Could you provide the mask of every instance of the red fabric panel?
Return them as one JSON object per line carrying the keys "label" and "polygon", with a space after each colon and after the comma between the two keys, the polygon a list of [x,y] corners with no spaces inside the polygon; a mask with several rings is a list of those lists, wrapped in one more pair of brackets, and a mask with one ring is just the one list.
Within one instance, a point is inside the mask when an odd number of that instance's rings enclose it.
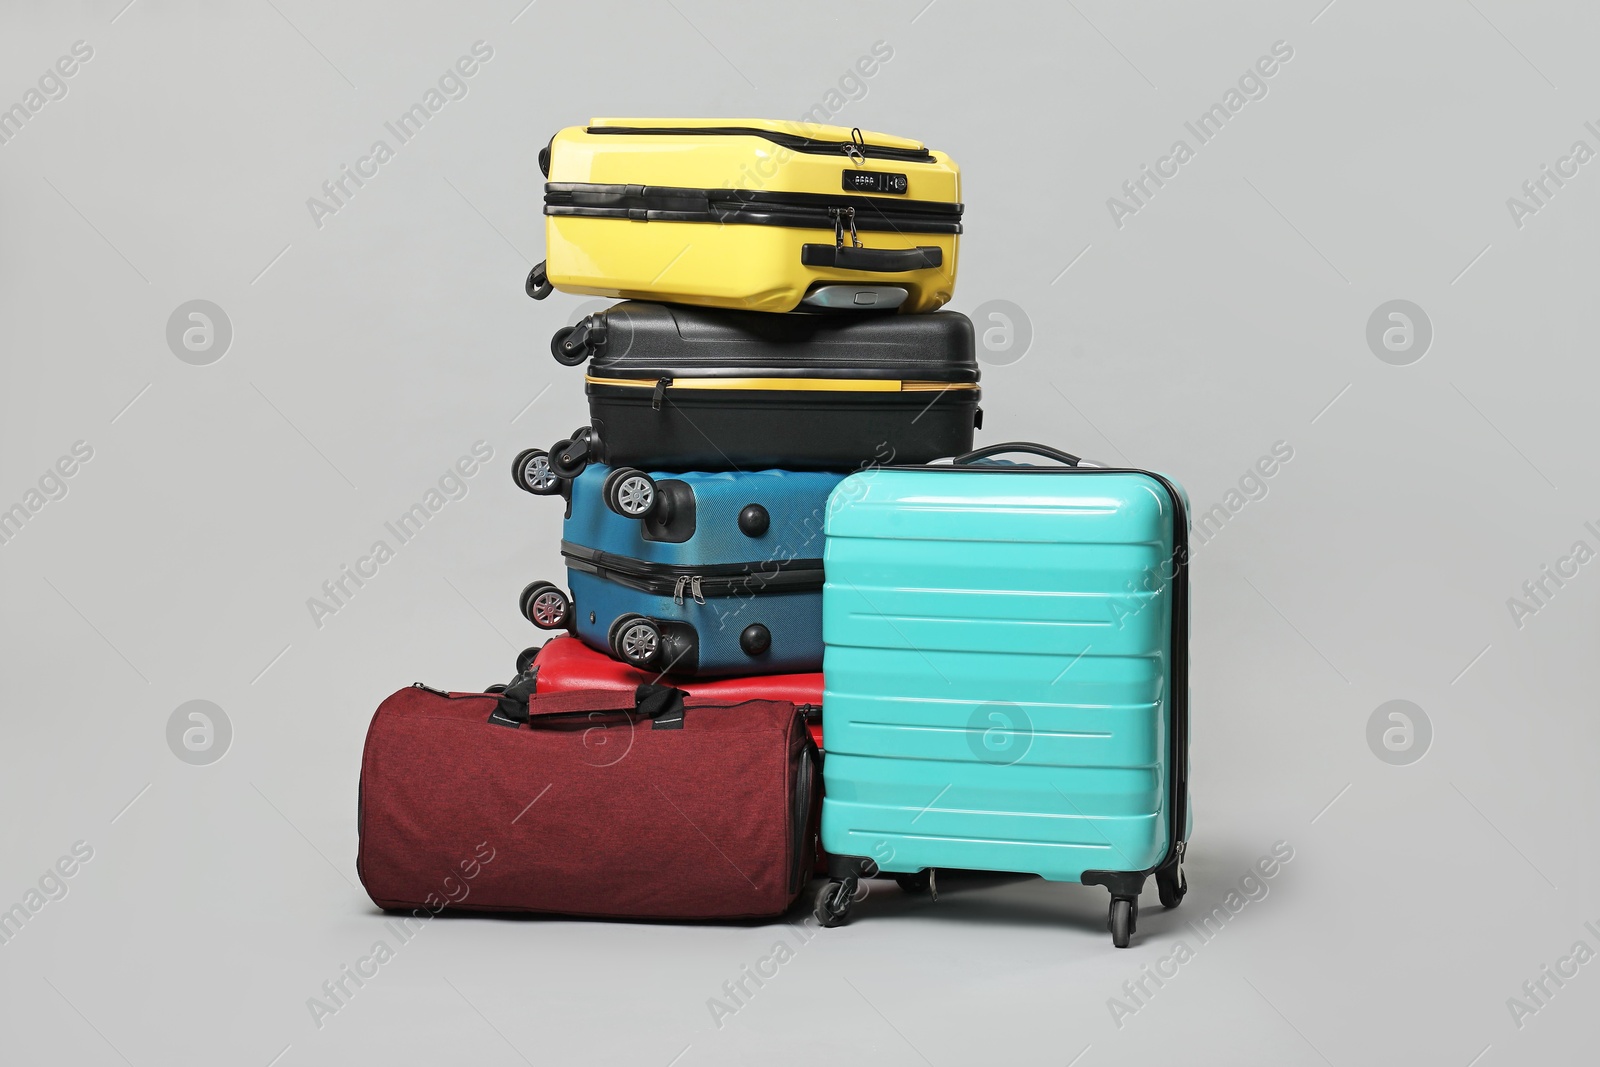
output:
{"label": "red fabric panel", "polygon": [[[648,719],[602,714],[514,729],[487,723],[496,697],[477,694],[443,696],[413,686],[383,702],[369,727],[361,771],[359,872],[370,896],[380,907],[554,912],[568,915],[666,919],[740,918],[779,915],[793,902],[811,868],[813,829],[794,827],[794,806],[806,743],[793,705],[764,700],[731,706],[688,704],[681,729],[652,730]],[[807,783],[815,797],[821,782],[817,775]]]}
{"label": "red fabric panel", "polygon": [[[669,684],[686,691],[695,697],[729,703],[747,700],[781,700],[796,704],[822,705],[824,676],[820,673],[721,678],[682,681],[666,679],[651,672],[641,671],[590,648],[572,636],[563,635],[551,639],[541,648],[533,662],[540,668],[537,689],[540,694],[592,689],[633,689],[646,683]],[[822,745],[821,723],[811,723],[810,727],[816,744]]]}

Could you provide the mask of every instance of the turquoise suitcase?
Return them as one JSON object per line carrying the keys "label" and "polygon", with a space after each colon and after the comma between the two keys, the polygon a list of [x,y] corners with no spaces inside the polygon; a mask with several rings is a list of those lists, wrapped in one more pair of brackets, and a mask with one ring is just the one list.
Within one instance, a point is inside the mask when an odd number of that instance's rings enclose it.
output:
{"label": "turquoise suitcase", "polygon": [[[1034,873],[1048,880],[1105,886],[1112,895],[1108,924],[1117,947],[1126,947],[1137,924],[1138,898],[1147,878],[1154,875],[1163,906],[1176,907],[1186,889],[1181,866],[1187,834],[1187,503],[1180,487],[1150,471],[1081,466],[1075,456],[1039,445],[1010,443],[973,451],[947,465],[869,470],[847,476],[829,498],[823,591],[825,785],[820,839],[830,858],[829,880],[818,893],[814,914],[825,927],[845,920],[861,877],[890,873],[909,891],[927,891],[937,868]],[[1025,452],[1054,462],[1021,466],[993,457]]]}

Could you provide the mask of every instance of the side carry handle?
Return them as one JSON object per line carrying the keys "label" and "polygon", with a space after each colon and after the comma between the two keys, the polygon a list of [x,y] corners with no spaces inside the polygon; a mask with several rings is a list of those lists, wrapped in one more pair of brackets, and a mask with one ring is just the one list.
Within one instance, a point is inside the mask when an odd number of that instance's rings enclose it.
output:
{"label": "side carry handle", "polygon": [[956,457],[951,462],[956,466],[968,466],[998,455],[1013,453],[1026,454],[1055,460],[1067,466],[1076,467],[1083,462],[1079,457],[1047,445],[1028,442],[1003,442],[971,451]]}
{"label": "side carry handle", "polygon": [[[935,246],[919,246],[908,249],[876,249],[864,247],[856,228],[854,207],[828,209],[835,223],[835,244],[807,243],[801,247],[801,263],[806,266],[880,273],[900,273],[941,267],[942,263],[942,248]],[[845,243],[846,227],[848,227],[849,245]]]}
{"label": "side carry handle", "polygon": [[814,243],[803,245],[801,251],[801,265],[878,273],[900,273],[941,267],[942,263],[942,249],[936,246],[922,246],[906,249],[879,249]]}
{"label": "side carry handle", "polygon": [[681,728],[686,692],[670,686],[647,684],[639,686],[632,695],[631,703],[627,692],[590,690],[534,697],[532,683],[521,684],[526,676],[520,675],[505,690],[497,694],[498,705],[487,721],[500,725],[537,727],[550,721],[597,713],[633,714],[653,720],[653,729]]}

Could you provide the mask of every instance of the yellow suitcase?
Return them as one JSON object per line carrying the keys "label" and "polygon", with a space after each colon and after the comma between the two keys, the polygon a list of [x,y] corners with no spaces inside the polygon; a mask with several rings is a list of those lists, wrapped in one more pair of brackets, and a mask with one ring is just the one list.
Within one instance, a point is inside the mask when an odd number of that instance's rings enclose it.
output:
{"label": "yellow suitcase", "polygon": [[554,288],[571,293],[786,313],[802,306],[928,312],[950,301],[955,281],[961,214],[958,167],[946,156],[907,138],[787,120],[605,119],[559,131],[539,157],[546,178],[547,260],[530,274],[526,291],[537,300]]}

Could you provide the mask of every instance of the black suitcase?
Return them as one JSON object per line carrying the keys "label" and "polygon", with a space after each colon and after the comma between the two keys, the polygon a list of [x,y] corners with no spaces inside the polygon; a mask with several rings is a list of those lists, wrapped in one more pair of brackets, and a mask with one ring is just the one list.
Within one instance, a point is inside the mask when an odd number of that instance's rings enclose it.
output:
{"label": "black suitcase", "polygon": [[590,361],[586,379],[592,427],[551,447],[550,466],[560,477],[575,477],[589,460],[661,470],[714,471],[735,469],[852,470],[868,465],[920,463],[969,451],[981,416],[973,327],[966,315],[945,311],[923,314],[779,314],[716,310],[629,300],[556,332],[551,347],[558,361],[572,367]]}

